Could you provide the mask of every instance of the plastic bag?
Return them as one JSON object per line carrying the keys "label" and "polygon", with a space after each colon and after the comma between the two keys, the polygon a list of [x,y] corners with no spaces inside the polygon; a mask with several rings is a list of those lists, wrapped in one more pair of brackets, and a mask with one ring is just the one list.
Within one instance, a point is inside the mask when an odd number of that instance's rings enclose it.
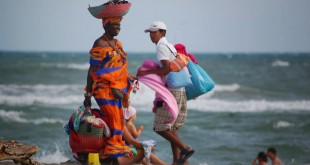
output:
{"label": "plastic bag", "polygon": [[192,85],[187,86],[185,87],[186,91],[187,100],[190,100],[195,98],[199,96],[208,92],[213,89],[215,84],[214,82],[208,74],[198,65],[190,61],[187,66],[190,74],[191,76]]}
{"label": "plastic bag", "polygon": [[189,72],[188,71],[187,67],[185,67],[178,72],[169,72],[167,76],[167,83],[168,87],[173,88],[178,88],[188,86],[188,85],[192,85],[192,83]]}

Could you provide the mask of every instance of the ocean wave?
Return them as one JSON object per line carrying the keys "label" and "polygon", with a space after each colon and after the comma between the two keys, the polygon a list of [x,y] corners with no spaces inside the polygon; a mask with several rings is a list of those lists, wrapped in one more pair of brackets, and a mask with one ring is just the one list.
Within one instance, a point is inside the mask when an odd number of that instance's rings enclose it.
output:
{"label": "ocean wave", "polygon": [[5,94],[12,95],[16,95],[26,93],[32,93],[39,94],[41,93],[58,94],[61,92],[71,92],[83,90],[84,86],[82,85],[63,84],[57,85],[46,85],[42,84],[28,85],[18,85],[14,84],[6,85],[0,84],[0,94],[5,95]]}
{"label": "ocean wave", "polygon": [[290,66],[290,63],[286,61],[278,60],[274,61],[271,65],[273,67],[286,67]]}
{"label": "ocean wave", "polygon": [[[310,100],[283,100],[273,101],[262,99],[236,100],[222,99],[213,97],[214,93],[221,92],[233,92],[242,88],[239,84],[232,84],[228,85],[218,85],[210,92],[199,97],[195,100],[188,101],[188,108],[193,110],[213,112],[254,112],[280,110],[286,111],[297,110],[301,110],[310,111]],[[55,106],[62,105],[80,105],[83,101],[83,85],[70,85],[66,84],[64,85],[0,85],[0,104],[6,104],[12,106],[21,106],[38,104],[50,106],[51,105]],[[131,94],[130,98],[132,105],[139,109],[144,109],[148,111],[152,109],[155,96],[155,92],[151,90],[146,86],[141,83],[140,86],[140,90],[135,94]],[[96,104],[94,98],[92,103]]]}
{"label": "ocean wave", "polygon": [[36,104],[55,105],[64,105],[80,103],[81,104],[82,103],[84,98],[82,94],[81,95],[77,95],[59,96],[50,96],[36,95],[38,96],[32,95],[12,96],[4,96],[6,97],[1,96],[0,99],[0,104],[4,104],[12,106],[27,106]]}
{"label": "ocean wave", "polygon": [[65,152],[60,150],[58,145],[56,145],[56,150],[54,151],[42,151],[41,153],[37,154],[39,156],[36,156],[36,160],[39,162],[49,164],[54,163],[59,164],[65,162],[69,160],[70,159],[65,156]]}
{"label": "ocean wave", "polygon": [[[135,98],[135,100],[136,104],[141,105],[143,105],[150,104],[145,101],[146,100],[153,100],[155,97],[155,92],[150,89],[145,85],[141,83],[140,84],[140,88],[137,94],[131,94],[132,97],[130,98]],[[232,84],[224,85],[216,84],[213,90],[209,92],[204,95],[205,98],[209,98],[213,96],[215,93],[224,92],[234,92],[240,89],[242,87],[238,84]]]}
{"label": "ocean wave", "polygon": [[29,105],[38,104],[46,104],[59,105],[79,103],[83,101],[83,91],[84,85],[71,85],[67,84],[61,85],[46,85],[38,84],[36,85],[0,85],[0,104],[5,104],[13,106]]}
{"label": "ocean wave", "polygon": [[294,123],[292,123],[285,121],[277,121],[277,122],[273,124],[273,128],[278,129],[282,128],[293,127],[294,125]]}
{"label": "ocean wave", "polygon": [[227,100],[211,99],[202,100],[204,99],[201,98],[196,99],[198,100],[189,101],[188,104],[188,108],[191,109],[200,111],[211,112],[253,112],[274,111],[290,111],[297,110],[310,111],[310,100],[287,101],[278,101],[256,100],[234,101]]}
{"label": "ocean wave", "polygon": [[[288,101],[284,100],[276,101],[270,101],[262,99],[260,100],[226,100],[212,97],[215,92],[228,92],[226,91],[232,92],[237,90],[242,87],[236,83],[231,85],[219,85],[215,87],[215,89],[208,93],[201,96],[196,99],[187,102],[189,109],[194,110],[209,112],[254,112],[267,111],[280,110],[284,111],[299,110],[303,110],[310,111],[310,100],[302,100]],[[132,105],[137,107],[139,109],[143,109],[150,112],[153,106],[153,101],[155,97],[154,92],[148,89],[145,85],[141,84],[140,87],[141,88],[136,95],[131,94],[131,101]]]}
{"label": "ocean wave", "polygon": [[222,85],[216,84],[214,90],[216,92],[233,92],[238,90],[239,88],[240,90],[240,85],[238,84]]}
{"label": "ocean wave", "polygon": [[[251,112],[274,111],[284,111],[301,110],[310,111],[310,100],[282,101],[271,101],[260,99],[262,100],[239,100],[241,101],[226,100],[214,98],[211,97],[212,94],[209,93],[187,102],[188,106],[188,109],[207,112]],[[152,103],[154,99],[154,92],[152,93],[143,88],[135,95],[131,95],[131,104],[139,109],[151,112],[153,105]]]}
{"label": "ocean wave", "polygon": [[52,68],[69,69],[82,70],[88,70],[89,68],[89,63],[83,63],[79,64],[75,63],[67,63],[69,64],[65,63],[41,63],[42,68],[43,67]]}
{"label": "ocean wave", "polygon": [[30,118],[32,119],[27,119],[23,117],[25,113],[23,112],[15,111],[11,111],[1,110],[0,108],[0,118],[5,121],[10,122],[25,123],[29,123],[38,125],[43,124],[47,124],[64,123],[64,120],[60,119],[46,118],[40,118],[36,119]]}

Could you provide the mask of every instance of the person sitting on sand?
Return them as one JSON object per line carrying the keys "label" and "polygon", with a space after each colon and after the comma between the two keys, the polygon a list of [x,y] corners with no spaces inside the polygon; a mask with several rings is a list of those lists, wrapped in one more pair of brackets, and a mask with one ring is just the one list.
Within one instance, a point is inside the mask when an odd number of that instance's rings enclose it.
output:
{"label": "person sitting on sand", "polygon": [[[125,156],[118,157],[117,160],[113,159],[100,159],[100,163],[102,164],[119,165],[125,165],[139,163],[139,164],[141,163],[145,165],[149,165],[153,164],[160,165],[165,165],[169,164],[165,162],[158,158],[155,154],[151,153],[150,156],[150,162],[146,161],[144,158],[145,155],[144,154],[143,146],[140,142],[133,138],[126,126],[125,126],[123,130],[123,138],[127,143],[132,145],[136,148],[137,152],[138,153],[134,156],[129,157]],[[154,146],[152,150],[156,149],[154,148]]]}
{"label": "person sitting on sand", "polygon": [[[268,162],[267,155],[263,152],[259,152],[256,158],[252,161],[252,165],[267,165],[267,160]],[[258,162],[258,164],[255,163]]]}
{"label": "person sitting on sand", "polygon": [[136,127],[134,123],[134,122],[136,119],[136,109],[134,107],[130,106],[128,107],[130,108],[125,108],[123,109],[125,121],[127,122],[125,124],[128,130],[133,137],[133,138],[137,139],[141,134],[144,128],[143,125],[140,125],[137,129]]}
{"label": "person sitting on sand", "polygon": [[271,159],[272,163],[272,165],[282,165],[283,164],[279,157],[276,156],[276,149],[273,147],[269,148],[268,148],[267,152],[267,156]]}

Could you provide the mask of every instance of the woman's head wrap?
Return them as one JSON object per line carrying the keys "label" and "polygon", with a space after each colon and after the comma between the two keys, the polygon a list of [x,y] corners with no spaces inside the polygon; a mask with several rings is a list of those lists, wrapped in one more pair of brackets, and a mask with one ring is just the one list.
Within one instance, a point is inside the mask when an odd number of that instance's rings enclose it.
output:
{"label": "woman's head wrap", "polygon": [[104,27],[109,23],[114,23],[121,22],[121,21],[123,17],[109,17],[107,18],[103,18],[102,21]]}

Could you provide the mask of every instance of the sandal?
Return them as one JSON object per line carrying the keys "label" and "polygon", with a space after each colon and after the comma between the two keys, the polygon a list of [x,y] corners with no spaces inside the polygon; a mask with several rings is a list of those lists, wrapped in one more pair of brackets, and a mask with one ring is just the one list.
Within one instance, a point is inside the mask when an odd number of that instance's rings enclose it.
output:
{"label": "sandal", "polygon": [[[181,150],[180,154],[180,158],[178,160],[177,164],[179,165],[183,165],[186,161],[188,159],[193,155],[195,151],[194,151],[191,147],[187,146],[186,145],[186,149],[182,150]],[[189,150],[190,148],[192,149],[190,150]]]}

